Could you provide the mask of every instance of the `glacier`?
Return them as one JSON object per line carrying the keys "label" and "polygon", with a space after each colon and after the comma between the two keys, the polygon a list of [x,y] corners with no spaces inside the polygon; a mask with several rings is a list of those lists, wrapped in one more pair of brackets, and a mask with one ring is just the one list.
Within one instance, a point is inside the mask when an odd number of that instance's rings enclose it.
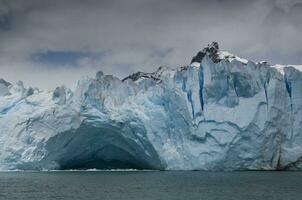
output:
{"label": "glacier", "polygon": [[76,88],[72,90],[62,86],[50,91],[42,91],[37,88],[25,88],[22,82],[12,84],[0,78],[0,170],[35,170],[78,169],[133,169],[176,170],[201,170],[220,171],[243,170],[302,170],[302,67],[286,65],[271,65],[266,62],[258,63],[241,58],[219,48],[218,43],[214,42],[198,52],[189,65],[177,68],[161,67],[153,73],[138,72],[121,80],[111,75],[104,75],[101,71],[97,73],[95,78],[85,77],[78,81]]}

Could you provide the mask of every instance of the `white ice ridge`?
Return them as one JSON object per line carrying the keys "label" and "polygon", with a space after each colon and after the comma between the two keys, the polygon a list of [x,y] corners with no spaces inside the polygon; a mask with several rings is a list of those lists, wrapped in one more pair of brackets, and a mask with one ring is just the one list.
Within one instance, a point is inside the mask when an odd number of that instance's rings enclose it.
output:
{"label": "white ice ridge", "polygon": [[212,43],[197,54],[189,65],[175,69],[161,67],[154,73],[139,72],[121,80],[113,76],[98,72],[95,78],[84,78],[78,81],[76,89],[72,90],[62,86],[51,92],[46,92],[31,88],[25,88],[21,82],[13,85],[0,78],[0,170],[23,170],[118,169],[181,170],[296,170],[302,169],[302,72],[295,66],[283,66],[281,74],[277,66],[271,66],[265,62],[257,63],[243,59],[220,50],[217,43]]}

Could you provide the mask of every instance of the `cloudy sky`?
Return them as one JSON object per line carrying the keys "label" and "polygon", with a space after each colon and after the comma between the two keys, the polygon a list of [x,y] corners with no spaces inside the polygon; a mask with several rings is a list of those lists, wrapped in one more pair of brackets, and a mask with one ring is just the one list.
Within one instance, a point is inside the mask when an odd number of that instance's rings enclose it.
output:
{"label": "cloudy sky", "polygon": [[152,72],[161,65],[176,67],[188,64],[193,56],[201,49],[213,40],[219,42],[221,48],[251,60],[257,61],[266,60],[271,63],[290,64],[302,64],[302,0],[178,0],[44,0],[0,0],[0,76],[10,82],[21,80],[27,85],[48,89],[64,84],[72,87],[81,76],[94,76],[96,71],[101,70],[108,74],[112,74],[122,78],[131,73],[138,71]]}

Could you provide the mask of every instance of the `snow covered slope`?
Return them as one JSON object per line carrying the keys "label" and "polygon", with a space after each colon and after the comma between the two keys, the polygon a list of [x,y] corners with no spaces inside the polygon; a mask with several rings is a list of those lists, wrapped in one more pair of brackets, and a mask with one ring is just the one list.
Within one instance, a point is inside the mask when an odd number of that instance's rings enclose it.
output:
{"label": "snow covered slope", "polygon": [[136,73],[122,80],[98,71],[96,78],[84,78],[77,83],[77,88],[73,91],[61,86],[50,93],[31,88],[24,88],[22,82],[13,85],[1,79],[0,84],[0,170],[23,169],[76,169],[99,168],[103,169],[126,168],[179,170],[271,170],[278,169],[291,170],[302,169],[302,72],[296,67],[284,66],[280,74],[280,68],[273,67],[264,62],[256,63],[240,58],[225,51],[219,50],[218,44],[214,42],[196,55],[190,65],[174,69],[162,66],[154,73]]}

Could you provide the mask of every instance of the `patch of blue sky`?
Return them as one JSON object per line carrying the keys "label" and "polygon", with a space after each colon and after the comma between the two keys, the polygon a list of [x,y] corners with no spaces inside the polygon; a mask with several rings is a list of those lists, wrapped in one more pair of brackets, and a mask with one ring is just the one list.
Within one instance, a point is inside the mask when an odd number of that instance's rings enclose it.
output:
{"label": "patch of blue sky", "polygon": [[44,51],[42,52],[38,52],[31,55],[30,58],[32,61],[48,65],[57,66],[65,66],[76,67],[78,66],[78,62],[80,59],[87,58],[97,59],[101,57],[103,53],[98,54],[94,53],[77,51]]}
{"label": "patch of blue sky", "polygon": [[9,14],[0,15],[0,30],[5,31],[11,30],[12,28],[12,18],[11,14],[7,13]]}

